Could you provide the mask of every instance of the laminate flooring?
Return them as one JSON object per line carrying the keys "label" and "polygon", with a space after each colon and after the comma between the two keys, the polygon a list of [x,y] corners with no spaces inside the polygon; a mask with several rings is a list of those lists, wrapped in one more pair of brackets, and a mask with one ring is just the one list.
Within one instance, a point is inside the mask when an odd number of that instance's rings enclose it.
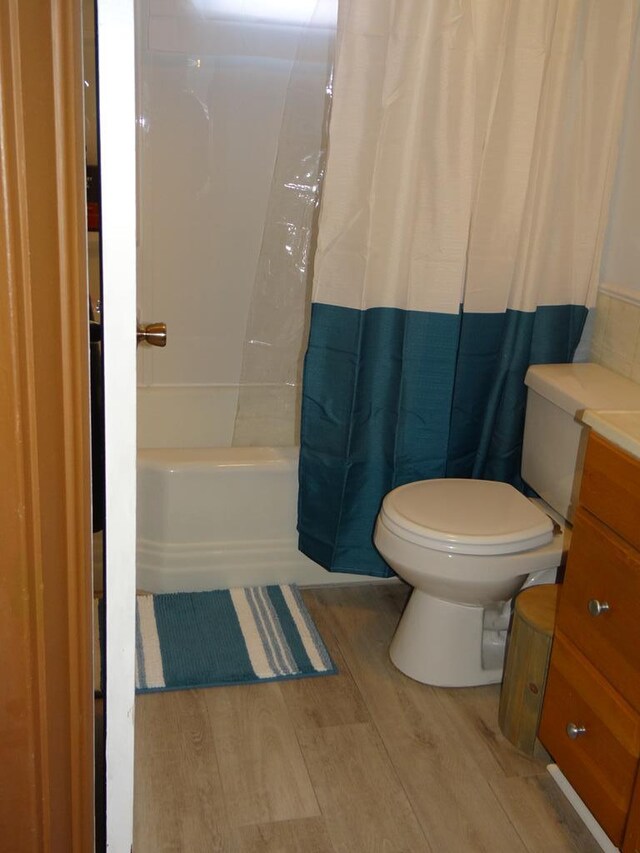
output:
{"label": "laminate flooring", "polygon": [[389,661],[388,646],[408,594],[404,585],[369,585],[305,590],[303,596],[339,670],[339,675],[255,685],[141,695],[136,700],[135,853],[385,853],[484,851],[495,853],[598,853],[599,848],[547,774],[544,753],[532,759],[521,755],[502,737],[497,724],[499,686],[446,690],[422,685],[402,675]]}

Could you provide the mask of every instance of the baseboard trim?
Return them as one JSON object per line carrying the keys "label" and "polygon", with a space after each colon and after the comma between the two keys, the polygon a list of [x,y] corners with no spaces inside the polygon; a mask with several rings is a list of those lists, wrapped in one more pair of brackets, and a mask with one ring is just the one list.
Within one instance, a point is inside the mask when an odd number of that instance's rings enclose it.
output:
{"label": "baseboard trim", "polygon": [[593,815],[571,785],[555,762],[547,765],[547,770],[553,779],[570,803],[604,853],[619,853],[619,849],[614,846]]}

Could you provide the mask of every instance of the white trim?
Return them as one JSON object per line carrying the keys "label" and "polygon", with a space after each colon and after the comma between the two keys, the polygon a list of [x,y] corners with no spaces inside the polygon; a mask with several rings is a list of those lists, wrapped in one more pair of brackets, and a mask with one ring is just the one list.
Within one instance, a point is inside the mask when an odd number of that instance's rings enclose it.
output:
{"label": "white trim", "polygon": [[106,584],[106,840],[109,853],[129,853],[132,846],[133,828],[135,636],[136,401],[136,153],[135,49],[134,0],[98,0],[97,10],[100,147],[101,151],[103,294],[105,386],[106,525],[105,530]]}
{"label": "white trim", "polygon": [[155,594],[280,584],[296,584],[301,587],[310,587],[399,582],[396,578],[378,579],[365,575],[329,572],[302,554],[297,547],[297,538],[288,540],[255,540],[251,542],[217,542],[182,546],[144,540],[138,541],[138,588]]}
{"label": "white trim", "polygon": [[618,848],[614,846],[592,814],[556,764],[552,763],[547,766],[547,770],[560,789],[564,794],[597,843],[605,853],[618,853]]}
{"label": "white trim", "polygon": [[600,283],[598,290],[598,294],[602,294],[629,304],[640,306],[640,290],[636,290],[618,285],[613,283]]}

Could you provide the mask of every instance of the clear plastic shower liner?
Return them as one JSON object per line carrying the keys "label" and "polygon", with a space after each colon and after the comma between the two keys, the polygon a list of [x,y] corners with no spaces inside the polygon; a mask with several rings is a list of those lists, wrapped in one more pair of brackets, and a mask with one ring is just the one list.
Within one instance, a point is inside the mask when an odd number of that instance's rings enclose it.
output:
{"label": "clear plastic shower liner", "polygon": [[307,24],[301,30],[284,106],[281,130],[245,336],[239,394],[233,440],[233,445],[289,445],[298,443],[301,371],[308,329],[313,261],[319,201],[325,161],[328,115],[330,106],[337,0],[319,0]]}

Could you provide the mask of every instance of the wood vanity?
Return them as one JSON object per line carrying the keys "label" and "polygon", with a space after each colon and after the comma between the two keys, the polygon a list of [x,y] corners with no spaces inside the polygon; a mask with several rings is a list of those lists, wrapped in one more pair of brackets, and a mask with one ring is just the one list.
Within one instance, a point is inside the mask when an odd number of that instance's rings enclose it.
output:
{"label": "wood vanity", "polygon": [[548,678],[539,733],[540,740],[613,843],[627,853],[640,852],[640,781],[638,777],[640,754],[640,458],[592,431],[589,437],[566,574],[560,595]]}

